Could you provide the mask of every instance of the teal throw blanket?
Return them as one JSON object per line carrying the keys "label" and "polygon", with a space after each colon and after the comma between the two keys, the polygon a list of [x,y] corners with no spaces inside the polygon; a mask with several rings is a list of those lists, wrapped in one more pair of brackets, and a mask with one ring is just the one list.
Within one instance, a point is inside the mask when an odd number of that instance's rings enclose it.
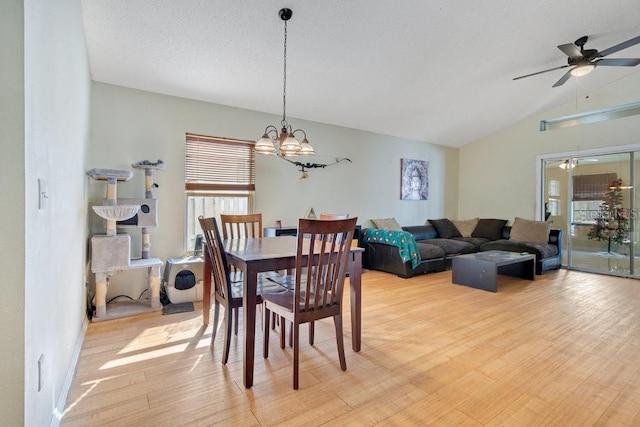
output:
{"label": "teal throw blanket", "polygon": [[415,268],[421,261],[420,255],[413,235],[406,231],[400,231],[372,228],[366,228],[362,237],[363,242],[380,243],[398,247],[401,258],[403,262],[411,260],[412,268]]}

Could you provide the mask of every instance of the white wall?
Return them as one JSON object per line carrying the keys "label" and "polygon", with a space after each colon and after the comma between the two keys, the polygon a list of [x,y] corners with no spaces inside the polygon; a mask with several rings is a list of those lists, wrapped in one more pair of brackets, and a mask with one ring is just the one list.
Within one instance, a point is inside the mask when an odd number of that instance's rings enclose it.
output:
{"label": "white wall", "polygon": [[2,296],[2,308],[0,312],[0,401],[0,416],[4,425],[22,425],[24,420],[24,316],[25,290],[23,286],[25,273],[24,166],[24,72],[23,57],[24,35],[23,0],[9,0],[0,2],[0,75],[0,143],[2,150],[0,157],[0,267],[2,274],[0,280],[0,292]]}
{"label": "white wall", "polygon": [[[539,132],[540,120],[553,118],[640,101],[640,71],[629,76],[591,93],[582,95],[573,101],[527,119],[517,124],[460,149],[459,159],[460,164],[458,216],[462,218],[479,217],[494,217],[512,220],[517,216],[534,219],[536,211],[536,156],[606,147],[622,146],[640,143],[640,115],[596,123]],[[606,72],[611,71],[603,69],[594,72]]]}
{"label": "white wall", "polygon": [[[298,169],[279,158],[258,156],[256,169],[256,210],[263,213],[264,225],[271,225],[279,218],[284,225],[295,225],[311,206],[318,212],[346,212],[359,217],[359,223],[366,226],[371,218],[395,216],[401,224],[411,225],[424,223],[426,219],[454,215],[457,211],[457,177],[458,149],[289,118],[294,127],[303,128],[318,154],[350,158],[354,163],[342,163],[323,169],[310,170],[308,179],[300,181]],[[92,83],[91,138],[87,168],[131,169],[131,164],[144,159],[166,161],[166,169],[154,173],[159,187],[154,193],[159,205],[159,226],[151,231],[151,255],[163,260],[182,255],[184,248],[185,199],[184,190],[184,149],[186,132],[241,139],[254,140],[261,136],[267,124],[279,124],[280,116],[244,110],[130,89],[101,83]],[[429,201],[400,201],[400,161],[402,157],[429,161]],[[108,297],[124,294],[137,298],[146,286],[144,278],[131,272],[112,277]],[[134,169],[134,179],[118,185],[118,197],[144,197],[144,174]],[[91,195],[90,204],[100,204],[105,194],[105,185],[88,179]],[[100,219],[88,211],[92,232],[104,233]]]}
{"label": "white wall", "polygon": [[[25,46],[24,50],[25,108],[24,130],[25,134],[24,189],[25,247],[24,380],[24,425],[42,426],[51,423],[53,414],[63,410],[64,386],[73,363],[86,321],[85,306],[84,266],[88,228],[86,221],[87,198],[84,177],[89,118],[90,79],[79,0],[57,0],[39,1],[27,0],[24,7]],[[38,179],[46,180],[47,198],[45,210],[38,208]],[[38,358],[44,356],[43,390],[38,391]]]}

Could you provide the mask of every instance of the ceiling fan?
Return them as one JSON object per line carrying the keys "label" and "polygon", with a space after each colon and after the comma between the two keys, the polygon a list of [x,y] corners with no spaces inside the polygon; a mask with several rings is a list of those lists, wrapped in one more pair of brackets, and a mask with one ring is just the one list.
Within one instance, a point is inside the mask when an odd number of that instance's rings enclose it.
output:
{"label": "ceiling fan", "polygon": [[569,159],[565,159],[564,161],[558,161],[558,167],[566,170],[578,166],[579,162],[598,162],[598,158],[574,158],[570,163]]}
{"label": "ceiling fan", "polygon": [[583,49],[589,37],[584,35],[573,43],[558,45],[557,47],[568,56],[567,64],[557,67],[517,77],[512,80],[516,80],[568,67],[573,67],[562,76],[552,87],[557,87],[562,85],[572,76],[582,76],[588,74],[597,66],[635,66],[640,64],[640,58],[612,58],[602,59],[606,56],[632,46],[640,43],[640,35],[631,39],[599,52],[597,49]]}

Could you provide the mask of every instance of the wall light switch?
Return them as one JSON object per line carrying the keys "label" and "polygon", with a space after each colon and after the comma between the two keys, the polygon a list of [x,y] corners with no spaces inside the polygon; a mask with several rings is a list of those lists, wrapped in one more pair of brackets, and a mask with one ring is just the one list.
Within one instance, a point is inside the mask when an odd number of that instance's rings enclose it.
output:
{"label": "wall light switch", "polygon": [[46,181],[43,179],[38,179],[38,192],[39,196],[38,201],[38,206],[39,210],[42,210],[46,209],[46,203],[48,196],[47,197]]}

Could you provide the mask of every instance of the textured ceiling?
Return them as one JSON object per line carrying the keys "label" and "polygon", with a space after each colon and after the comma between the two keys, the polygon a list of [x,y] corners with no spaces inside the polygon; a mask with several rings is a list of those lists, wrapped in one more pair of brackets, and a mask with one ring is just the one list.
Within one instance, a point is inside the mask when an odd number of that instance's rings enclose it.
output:
{"label": "textured ceiling", "polygon": [[[530,1],[394,0],[251,1],[241,0],[81,0],[92,77],[94,81],[282,115],[283,51],[283,24],[277,13],[283,7],[293,8],[293,18],[288,22],[287,116],[295,126],[294,117],[450,146],[459,147],[509,126],[533,114],[558,105],[638,71],[640,67],[599,67],[586,77],[572,78],[560,88],[551,87],[567,71],[563,69],[515,81],[514,77],[566,64],[566,56],[556,47],[588,34],[587,48],[603,50],[640,34],[640,3],[636,0],[544,0]],[[608,56],[613,57],[640,57],[640,45]]]}

